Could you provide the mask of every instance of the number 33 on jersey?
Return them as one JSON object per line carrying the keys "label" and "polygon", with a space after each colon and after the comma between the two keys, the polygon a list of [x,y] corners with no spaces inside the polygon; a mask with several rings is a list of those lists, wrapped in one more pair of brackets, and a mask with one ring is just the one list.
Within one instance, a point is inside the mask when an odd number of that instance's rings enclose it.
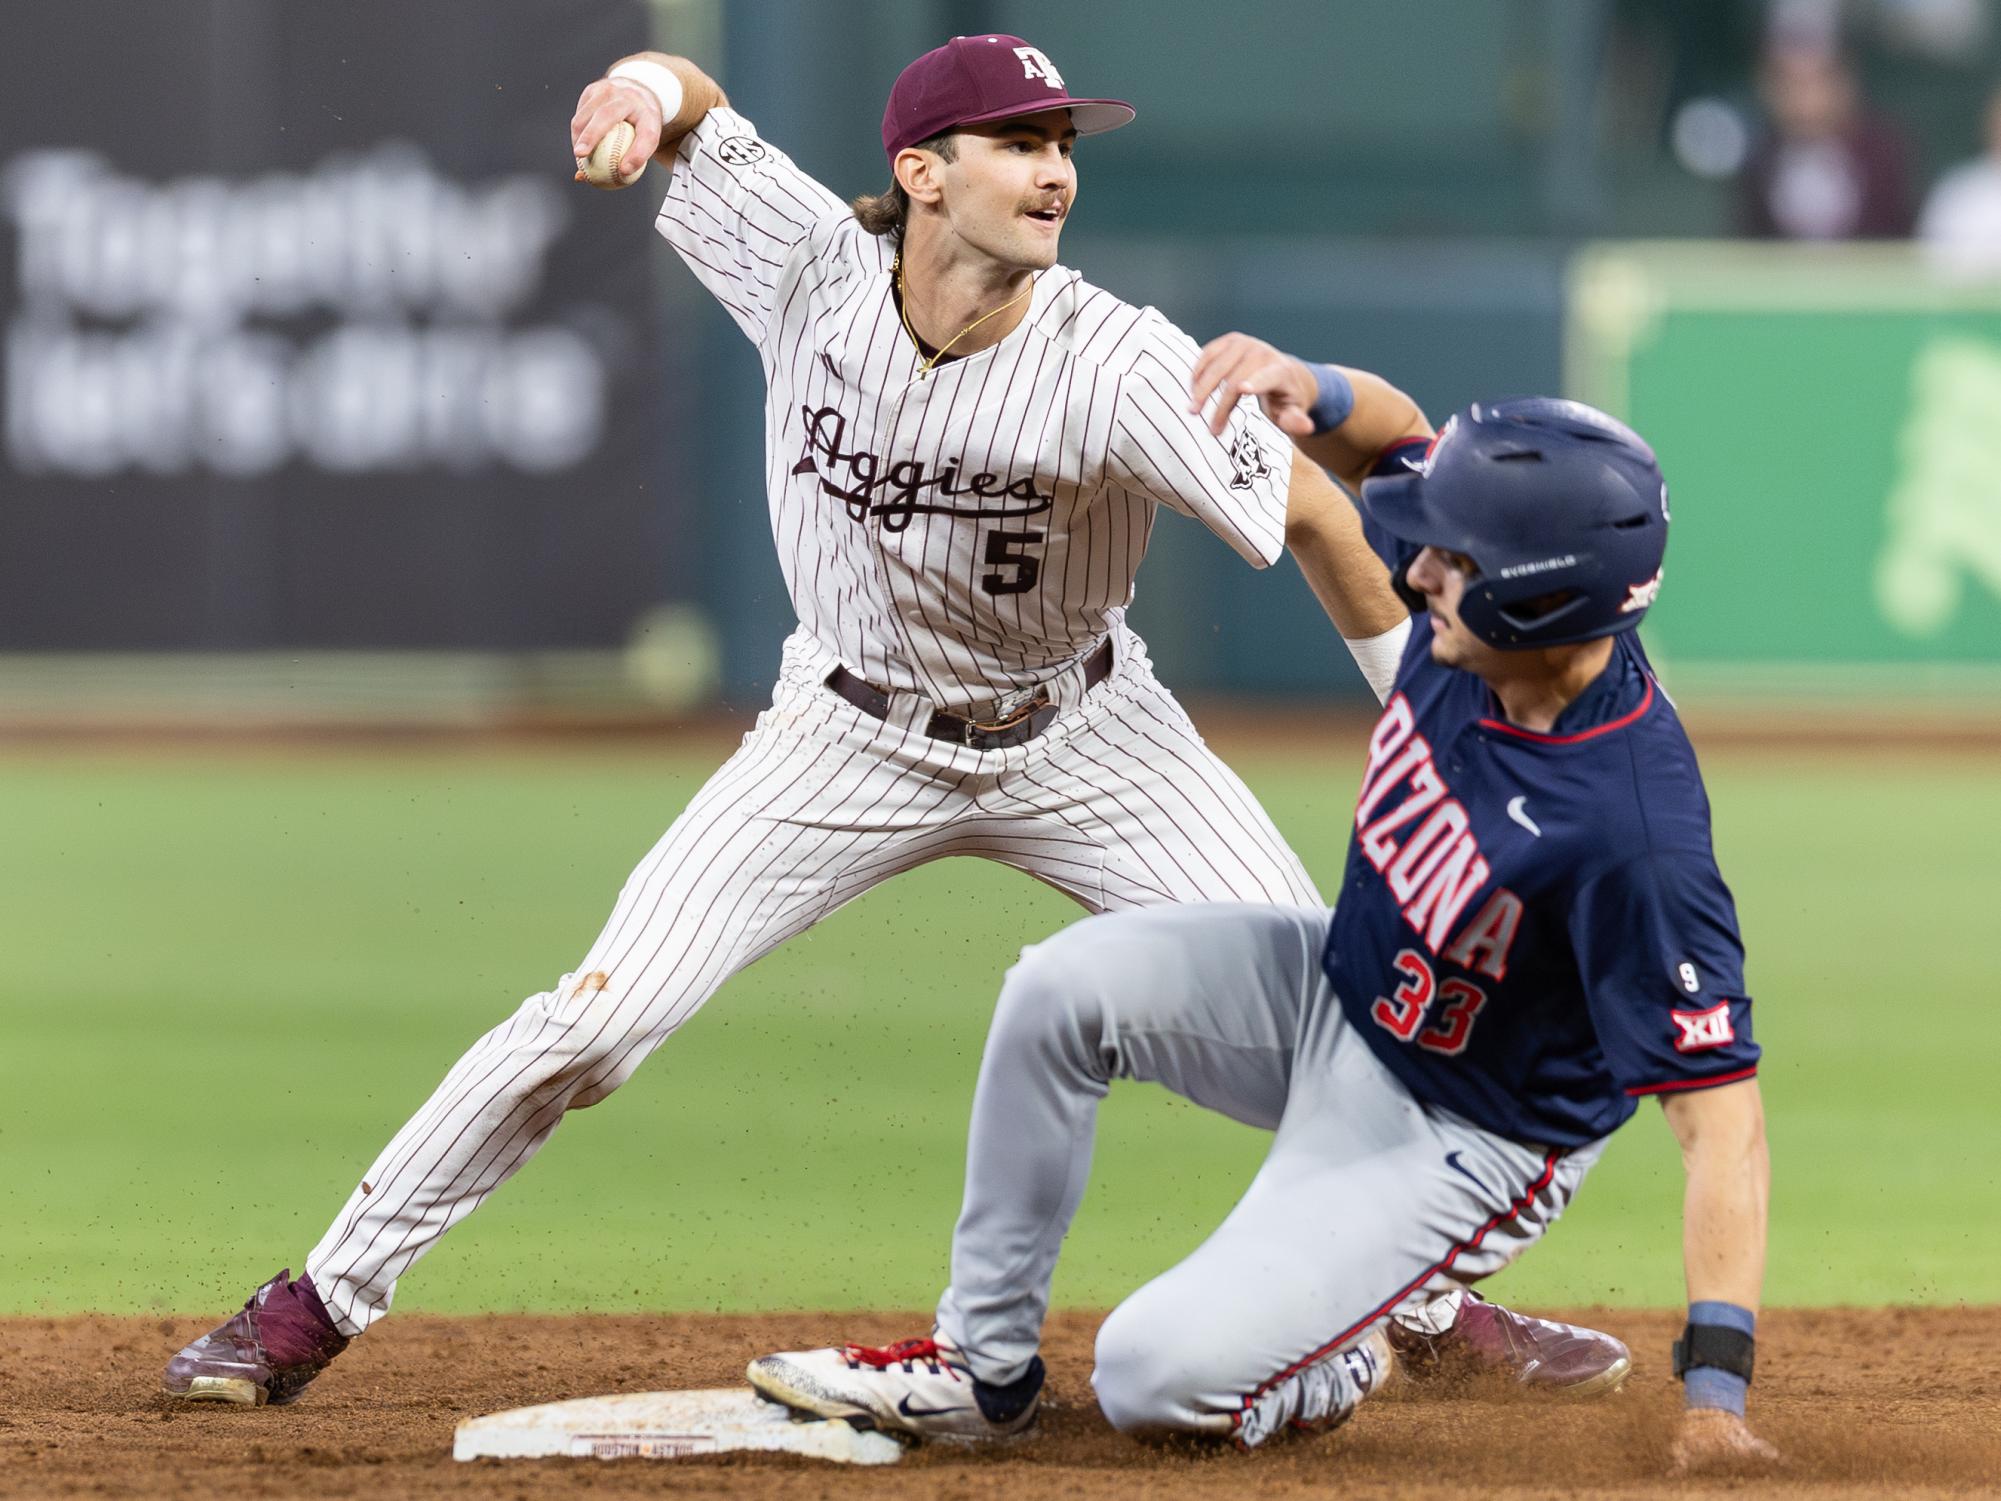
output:
{"label": "number 33 on jersey", "polygon": [[1347,865],[1324,963],[1353,1025],[1415,1096],[1514,1139],[1573,1147],[1605,1135],[1631,1114],[1640,1095],[1749,1077],[1757,1063],[1734,904],[1713,860],[1709,810],[1691,746],[1633,634],[1617,636],[1611,664],[1545,735],[1507,724],[1481,680],[1431,661],[1429,618],[1418,616],[1394,692],[1371,738]]}

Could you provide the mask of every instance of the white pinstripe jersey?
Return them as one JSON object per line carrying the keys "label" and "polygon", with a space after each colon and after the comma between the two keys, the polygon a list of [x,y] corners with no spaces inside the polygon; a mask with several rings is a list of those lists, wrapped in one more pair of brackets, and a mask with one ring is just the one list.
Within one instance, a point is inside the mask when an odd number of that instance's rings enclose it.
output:
{"label": "white pinstripe jersey", "polygon": [[1160,503],[1200,520],[1260,568],[1282,551],[1291,445],[1252,403],[1240,403],[1220,440],[1186,406],[1197,344],[1153,309],[1132,307],[1059,265],[1037,275],[1027,316],[999,345],[941,363],[926,377],[892,295],[892,242],[862,230],[846,204],[797,167],[736,111],[718,107],[684,138],[657,228],[759,348],[767,378],[767,488],[776,547],[796,612],[826,656],[883,688],[920,694],[943,706],[976,708],[1056,675],[1093,649],[1122,616]]}

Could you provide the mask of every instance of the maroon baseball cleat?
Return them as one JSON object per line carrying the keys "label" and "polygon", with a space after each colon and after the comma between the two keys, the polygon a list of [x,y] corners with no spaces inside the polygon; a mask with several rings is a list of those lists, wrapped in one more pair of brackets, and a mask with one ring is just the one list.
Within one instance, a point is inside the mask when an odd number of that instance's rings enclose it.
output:
{"label": "maroon baseball cleat", "polygon": [[238,1314],[181,1350],[167,1365],[164,1381],[165,1392],[185,1400],[255,1406],[288,1404],[298,1399],[308,1385],[350,1342],[337,1330],[307,1275],[292,1281],[288,1268],[256,1290]]}
{"label": "maroon baseball cleat", "polygon": [[1418,1319],[1392,1318],[1385,1330],[1405,1374],[1414,1380],[1449,1380],[1485,1373],[1509,1373],[1524,1387],[1564,1398],[1588,1398],[1610,1393],[1621,1385],[1631,1369],[1630,1351],[1619,1339],[1599,1331],[1515,1313],[1468,1292],[1455,1322],[1440,1332],[1428,1332]]}

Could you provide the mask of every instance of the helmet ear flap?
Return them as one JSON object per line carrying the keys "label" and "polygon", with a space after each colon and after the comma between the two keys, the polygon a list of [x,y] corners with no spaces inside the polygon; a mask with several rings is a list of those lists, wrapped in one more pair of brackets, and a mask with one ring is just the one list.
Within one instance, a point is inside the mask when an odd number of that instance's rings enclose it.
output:
{"label": "helmet ear flap", "polygon": [[1408,571],[1420,548],[1413,544],[1405,544],[1398,564],[1390,569],[1390,580],[1393,591],[1408,611],[1414,615],[1428,612],[1428,602],[1425,596],[1409,583]]}
{"label": "helmet ear flap", "polygon": [[1588,596],[1580,591],[1572,591],[1568,597],[1546,607],[1529,610],[1511,609],[1504,607],[1497,610],[1497,616],[1511,628],[1525,634],[1533,630],[1541,634],[1562,633],[1564,620],[1585,610],[1590,604]]}

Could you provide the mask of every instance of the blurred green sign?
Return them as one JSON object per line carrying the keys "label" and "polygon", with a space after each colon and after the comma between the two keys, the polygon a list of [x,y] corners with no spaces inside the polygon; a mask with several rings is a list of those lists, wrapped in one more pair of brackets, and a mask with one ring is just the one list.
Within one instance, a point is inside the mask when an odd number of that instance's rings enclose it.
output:
{"label": "blurred green sign", "polygon": [[1772,681],[1804,686],[1943,687],[2001,683],[2001,287],[1938,280],[1905,248],[1650,244],[1592,246],[1571,267],[1565,379],[1571,393],[1625,417],[1657,448],[1670,485],[1675,523],[1661,603],[1648,620],[1647,641],[1678,679]]}

